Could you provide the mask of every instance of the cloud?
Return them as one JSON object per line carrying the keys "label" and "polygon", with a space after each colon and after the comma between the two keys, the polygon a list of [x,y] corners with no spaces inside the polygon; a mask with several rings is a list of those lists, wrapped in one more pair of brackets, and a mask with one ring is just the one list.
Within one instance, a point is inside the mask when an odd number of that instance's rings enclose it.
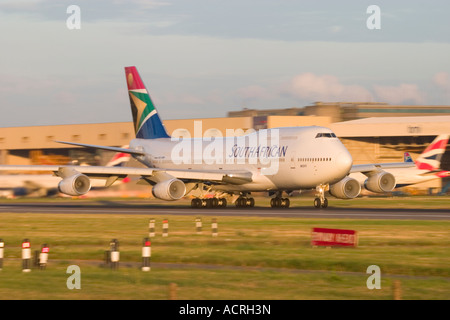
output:
{"label": "cloud", "polygon": [[329,28],[330,32],[335,34],[341,32],[343,28],[344,27],[336,25],[334,26],[333,26]]}
{"label": "cloud", "polygon": [[[266,88],[258,85],[252,85],[238,89],[238,94],[245,102],[258,102],[271,99],[275,102],[277,98],[287,96],[303,103],[316,101],[331,102],[344,101],[353,102],[385,102],[391,104],[424,104],[428,103],[426,94],[421,90],[417,84],[403,83],[396,85],[389,86],[374,84],[365,86],[357,84],[345,84],[342,80],[335,76],[331,75],[319,75],[310,72],[297,75],[283,85],[279,86],[274,85]],[[434,79],[434,82],[441,87],[450,89],[450,77],[446,74],[437,74]]]}
{"label": "cloud", "polygon": [[432,79],[433,83],[438,87],[445,90],[450,90],[450,77],[449,73],[445,72],[439,72],[434,75]]}
{"label": "cloud", "polygon": [[287,87],[287,93],[301,99],[305,99],[313,101],[373,101],[374,98],[371,92],[362,86],[358,85],[347,85],[342,83],[337,77],[330,75],[317,75],[313,73],[302,73],[302,74],[295,76],[290,82]]}
{"label": "cloud", "polygon": [[252,85],[238,89],[237,93],[240,98],[245,102],[247,103],[254,100],[268,99],[272,99],[274,96],[268,89],[258,85]]}
{"label": "cloud", "polygon": [[170,3],[165,1],[145,0],[115,0],[111,2],[115,5],[117,4],[120,5],[125,5],[129,6],[131,2],[135,7],[136,5],[136,9],[143,10],[153,9],[158,8],[164,6],[168,6],[172,4]]}
{"label": "cloud", "polygon": [[374,91],[378,101],[385,102],[392,104],[409,104],[407,103],[416,104],[423,104],[426,102],[425,95],[419,88],[416,84],[406,84],[404,83],[397,86],[386,86],[374,85]]}

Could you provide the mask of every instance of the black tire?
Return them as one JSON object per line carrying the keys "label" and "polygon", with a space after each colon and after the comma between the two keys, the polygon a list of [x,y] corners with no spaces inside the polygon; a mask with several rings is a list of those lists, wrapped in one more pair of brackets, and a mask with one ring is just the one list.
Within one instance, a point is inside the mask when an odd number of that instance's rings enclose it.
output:
{"label": "black tire", "polygon": [[321,202],[319,198],[315,198],[314,201],[314,207],[316,208],[320,208],[321,206]]}
{"label": "black tire", "polygon": [[277,197],[273,199],[275,200],[274,201],[275,207],[280,208],[282,204],[282,199]]}
{"label": "black tire", "polygon": [[194,208],[201,208],[202,206],[202,200],[198,198],[195,198],[191,200],[191,207]]}
{"label": "black tire", "polygon": [[322,208],[327,208],[328,206],[328,201],[325,197],[323,204],[322,202]]}

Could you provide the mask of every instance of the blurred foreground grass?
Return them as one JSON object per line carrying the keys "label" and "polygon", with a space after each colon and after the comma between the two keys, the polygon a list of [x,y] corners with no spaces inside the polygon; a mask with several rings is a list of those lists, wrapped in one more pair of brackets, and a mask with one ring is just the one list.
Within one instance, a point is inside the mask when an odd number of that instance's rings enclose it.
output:
{"label": "blurred foreground grass", "polygon": [[[450,299],[450,221],[373,220],[236,217],[218,217],[219,237],[211,237],[211,217],[203,217],[203,232],[198,236],[195,231],[195,216],[60,214],[13,214],[3,213],[1,217],[0,236],[5,242],[5,259],[3,269],[0,273],[0,298],[5,299],[167,299],[169,283],[177,283],[177,299],[392,299],[392,283],[395,278],[401,280],[403,299]],[[311,248],[310,233],[314,226],[358,230],[359,244],[358,248]],[[41,244],[46,243],[50,246],[49,265],[45,271],[35,270],[28,274],[21,273],[21,243],[24,238],[30,238],[33,251],[40,249]],[[142,240],[148,235],[148,223],[150,218],[156,219],[156,235],[152,240],[152,272],[146,273],[139,270]],[[112,239],[119,239],[121,264],[119,270],[114,271],[99,267]],[[372,264],[381,267],[382,290],[368,290],[366,268]],[[66,268],[73,263],[81,267],[81,290],[68,290]],[[161,237],[162,221],[169,218],[169,238]]]}

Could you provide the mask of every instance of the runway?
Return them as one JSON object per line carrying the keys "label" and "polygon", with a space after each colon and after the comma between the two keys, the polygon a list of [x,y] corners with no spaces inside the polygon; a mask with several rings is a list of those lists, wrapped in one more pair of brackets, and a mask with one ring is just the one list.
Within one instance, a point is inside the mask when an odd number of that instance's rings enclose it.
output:
{"label": "runway", "polygon": [[450,220],[450,210],[444,209],[424,209],[370,208],[347,208],[329,207],[325,209],[317,209],[309,207],[300,207],[284,209],[274,209],[266,207],[242,208],[237,208],[231,205],[227,208],[204,209],[193,208],[186,206],[160,205],[137,203],[131,203],[107,201],[97,201],[86,203],[78,203],[74,201],[66,203],[37,202],[27,203],[14,203],[0,204],[0,213],[38,213],[61,214],[116,214],[129,215],[133,214],[146,215],[191,215],[214,216],[244,216],[267,217],[306,218],[331,219],[375,219],[420,220]]}

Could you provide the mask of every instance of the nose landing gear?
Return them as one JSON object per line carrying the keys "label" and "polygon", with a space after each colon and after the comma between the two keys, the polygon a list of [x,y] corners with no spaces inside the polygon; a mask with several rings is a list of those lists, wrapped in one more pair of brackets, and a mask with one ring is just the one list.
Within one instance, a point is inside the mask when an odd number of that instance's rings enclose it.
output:
{"label": "nose landing gear", "polygon": [[325,199],[325,191],[328,190],[329,186],[327,185],[320,185],[316,187],[316,191],[319,192],[316,194],[316,198],[314,200],[314,207],[317,208],[327,208],[328,204],[328,201],[326,197]]}

